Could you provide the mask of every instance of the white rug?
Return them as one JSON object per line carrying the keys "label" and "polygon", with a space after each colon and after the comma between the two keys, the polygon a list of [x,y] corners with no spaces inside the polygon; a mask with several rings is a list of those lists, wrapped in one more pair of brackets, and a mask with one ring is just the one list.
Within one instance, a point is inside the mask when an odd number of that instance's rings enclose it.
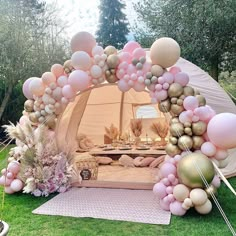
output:
{"label": "white rug", "polygon": [[69,191],[58,195],[33,211],[34,214],[56,215],[76,217],[88,217],[115,220],[127,221],[144,223],[155,224],[169,224],[171,215],[169,212],[165,211],[160,208],[158,199],[154,195],[152,191],[148,190],[131,190],[119,189],[97,188],[73,188]]}

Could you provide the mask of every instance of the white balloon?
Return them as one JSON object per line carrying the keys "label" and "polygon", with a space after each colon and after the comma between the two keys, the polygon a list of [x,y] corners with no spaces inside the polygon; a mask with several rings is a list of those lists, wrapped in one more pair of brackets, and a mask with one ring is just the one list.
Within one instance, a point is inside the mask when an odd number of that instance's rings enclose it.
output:
{"label": "white balloon", "polygon": [[64,87],[68,82],[68,78],[65,76],[60,76],[57,81],[57,82],[60,87]]}
{"label": "white balloon", "polygon": [[93,56],[98,55],[102,55],[104,53],[104,49],[100,46],[95,46],[92,50],[92,54]]}
{"label": "white balloon", "polygon": [[49,105],[47,105],[45,106],[45,110],[48,114],[52,114],[53,112],[49,107]]}
{"label": "white balloon", "polygon": [[85,71],[89,69],[91,65],[91,59],[88,53],[87,53],[83,51],[78,51],[74,52],[71,58],[72,64],[72,66],[76,69],[85,70]]}
{"label": "white balloon", "polygon": [[93,78],[98,78],[102,76],[102,69],[97,65],[93,65],[90,70],[90,72]]}

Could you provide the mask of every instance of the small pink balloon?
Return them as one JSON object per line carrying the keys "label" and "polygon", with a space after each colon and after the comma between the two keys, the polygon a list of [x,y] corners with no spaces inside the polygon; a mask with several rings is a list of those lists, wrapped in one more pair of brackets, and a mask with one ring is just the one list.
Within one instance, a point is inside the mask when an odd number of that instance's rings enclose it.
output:
{"label": "small pink balloon", "polygon": [[199,106],[199,102],[197,98],[193,96],[188,96],[184,99],[183,104],[184,108],[187,110],[192,110],[192,111],[198,107]]}
{"label": "small pink balloon", "polygon": [[120,91],[125,92],[129,90],[130,88],[130,87],[126,81],[124,80],[119,80],[118,83],[118,87]]}
{"label": "small pink balloon", "polygon": [[142,57],[146,57],[146,51],[142,48],[137,48],[133,51],[132,56],[133,54],[133,58],[140,59]]}
{"label": "small pink balloon", "polygon": [[161,181],[164,185],[169,186],[170,184],[170,180],[169,182],[168,178],[163,178]]}
{"label": "small pink balloon", "polygon": [[63,76],[61,76],[57,79],[57,83],[60,87],[64,87],[68,82],[68,80],[67,76],[61,75]]}
{"label": "small pink balloon", "polygon": [[9,179],[13,179],[14,176],[13,173],[9,172],[7,174],[7,178]]}
{"label": "small pink balloon", "polygon": [[134,73],[135,75],[137,71],[136,67],[131,64],[129,64],[127,69],[127,73],[128,75],[132,75]]}
{"label": "small pink balloon", "polygon": [[209,119],[210,117],[210,110],[209,108],[205,106],[200,106],[202,107],[198,107],[194,109],[194,114],[198,116],[201,121],[205,121]]}
{"label": "small pink balloon", "polygon": [[167,188],[166,186],[166,193],[168,194],[172,194],[173,192],[173,187],[172,186],[168,186]]}
{"label": "small pink balloon", "polygon": [[0,181],[0,185],[5,186],[9,186],[11,184],[12,180],[13,179],[10,179],[5,176],[1,176]]}
{"label": "small pink balloon", "polygon": [[169,87],[169,83],[166,82],[162,85],[163,89],[167,90]]}
{"label": "small pink balloon", "polygon": [[186,211],[182,206],[182,202],[177,201],[173,201],[175,202],[170,203],[170,210],[173,215],[183,216],[186,212]]}
{"label": "small pink balloon", "polygon": [[136,48],[141,48],[140,44],[134,41],[128,41],[130,42],[126,43],[122,51],[124,52],[128,52],[128,53],[132,54]]}
{"label": "small pink balloon", "polygon": [[217,149],[215,154],[214,157],[215,159],[220,161],[221,160],[225,160],[228,156],[228,151],[223,149]]}
{"label": "small pink balloon", "polygon": [[160,206],[163,210],[168,211],[170,210],[170,203],[168,202],[166,202],[161,199],[160,200]]}
{"label": "small pink balloon", "polygon": [[175,201],[175,198],[173,194],[171,193],[172,194],[168,194],[168,199],[170,203]]}
{"label": "small pink balloon", "polygon": [[173,66],[175,67],[171,67],[169,71],[171,73],[174,75],[182,71],[181,70],[179,67]]}
{"label": "small pink balloon", "polygon": [[44,93],[45,89],[45,85],[43,83],[41,78],[36,78],[36,77],[32,79],[29,84],[29,91],[34,95],[38,96],[42,96]]}
{"label": "small pink balloon", "polygon": [[132,73],[130,77],[132,81],[133,79],[134,81],[137,80],[137,74],[136,73]]}
{"label": "small pink balloon", "polygon": [[132,59],[131,54],[127,52],[121,52],[121,54],[120,52],[118,56],[120,60],[120,62],[125,62],[129,64],[130,62],[131,64]]}
{"label": "small pink balloon", "polygon": [[228,149],[235,148],[236,146],[236,115],[231,113],[222,113],[215,115],[209,122],[207,128],[207,133],[210,140],[213,144],[222,149]]}
{"label": "small pink balloon", "polygon": [[170,174],[176,175],[176,169],[175,165],[174,165],[170,163],[165,163],[161,166],[160,171],[161,176],[166,177],[168,177],[169,173]]}
{"label": "small pink balloon", "polygon": [[174,174],[170,174],[168,175],[168,179],[170,182],[174,182],[176,178]]}
{"label": "small pink balloon", "polygon": [[62,65],[60,64],[55,64],[51,67],[51,71],[56,77],[57,78],[62,75],[64,74],[64,69]]}
{"label": "small pink balloon", "polygon": [[7,169],[8,171],[13,173],[14,174],[18,174],[18,173],[20,170],[20,163],[16,161],[13,161],[9,163]]}
{"label": "small pink balloon", "polygon": [[156,96],[157,100],[160,101],[165,100],[168,96],[167,90],[166,90],[162,89],[164,90],[159,91],[157,95]]}
{"label": "small pink balloon", "polygon": [[43,83],[46,85],[48,85],[55,82],[56,80],[56,76],[51,72],[45,72],[44,74],[43,72],[42,79]]}
{"label": "small pink balloon", "polygon": [[195,115],[193,115],[192,118],[192,122],[195,122],[199,121],[199,117]]}
{"label": "small pink balloon", "polygon": [[90,69],[91,65],[91,59],[88,53],[87,53],[83,51],[76,51],[78,52],[74,52],[71,58],[71,62],[73,67],[78,70],[83,70],[85,71]]}
{"label": "small pink balloon", "polygon": [[75,92],[70,85],[65,85],[62,89],[62,94],[65,98],[70,99],[75,96]]}
{"label": "small pink balloon", "polygon": [[129,64],[125,61],[124,61],[120,63],[118,67],[118,69],[122,69],[126,70],[127,69]]}
{"label": "small pink balloon", "polygon": [[162,85],[163,84],[165,83],[165,80],[162,76],[158,78],[158,83]]}
{"label": "small pink balloon", "polygon": [[[81,70],[75,70],[70,74],[68,80],[68,84],[74,89],[72,90],[78,91],[82,91],[89,87],[90,81],[89,77],[87,73]],[[65,87],[64,85],[63,89]],[[70,98],[72,98],[71,96]]]}
{"label": "small pink balloon", "polygon": [[21,117],[19,121],[20,125],[22,126],[29,122],[29,120],[28,116],[25,115],[21,116]]}
{"label": "small pink balloon", "polygon": [[216,153],[216,147],[210,142],[206,142],[202,144],[201,149],[202,153],[207,156],[210,157],[214,156]]}
{"label": "small pink balloon", "polygon": [[219,188],[221,184],[221,180],[220,180],[219,176],[215,175],[211,183],[214,187]]}
{"label": "small pink balloon", "polygon": [[62,97],[62,88],[60,87],[58,87],[54,89],[52,93],[52,97],[57,101],[60,101]]}
{"label": "small pink balloon", "polygon": [[143,71],[145,73],[152,71],[151,70],[152,64],[148,62],[145,62],[143,66],[142,72]]}
{"label": "small pink balloon", "polygon": [[156,84],[155,87],[156,91],[161,91],[162,89],[162,85],[160,84]]}
{"label": "small pink balloon", "polygon": [[23,85],[22,89],[24,96],[28,99],[33,99],[33,95],[29,89],[29,86],[30,82],[35,78],[30,78],[26,80]]}
{"label": "small pink balloon", "polygon": [[174,82],[177,83],[178,83],[183,86],[186,86],[189,82],[189,78],[188,74],[187,74],[183,72],[178,72],[180,73],[175,74]]}
{"label": "small pink balloon", "polygon": [[10,186],[6,186],[4,189],[5,193],[9,194],[13,194],[14,192],[14,191]]}
{"label": "small pink balloon", "polygon": [[169,72],[165,72],[162,76],[164,78],[165,82],[169,83],[167,84],[172,84],[174,82],[174,78],[173,74]]}
{"label": "small pink balloon", "polygon": [[93,47],[92,51],[92,55],[94,56],[97,55],[101,56],[104,52],[104,50],[101,46],[95,45],[97,46]]}
{"label": "small pink balloon", "polygon": [[144,73],[142,72],[144,71],[138,70],[137,73],[138,78],[139,76],[143,76]]}
{"label": "small pink balloon", "polygon": [[22,181],[18,179],[14,179],[11,183],[10,188],[15,192],[21,191],[23,189],[24,185]]}
{"label": "small pink balloon", "polygon": [[136,92],[140,92],[145,90],[145,84],[139,83],[140,82],[135,82],[133,88]]}
{"label": "small pink balloon", "polygon": [[166,189],[166,187],[163,183],[159,182],[160,183],[156,183],[153,188],[153,191],[156,196],[160,199],[165,198],[163,197],[167,196]]}

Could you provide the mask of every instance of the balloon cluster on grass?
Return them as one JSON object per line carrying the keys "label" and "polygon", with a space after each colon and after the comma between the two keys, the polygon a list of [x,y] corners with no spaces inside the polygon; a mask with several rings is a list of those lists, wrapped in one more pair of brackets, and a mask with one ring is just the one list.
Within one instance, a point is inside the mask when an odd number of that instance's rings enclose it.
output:
{"label": "balloon cluster on grass", "polygon": [[[174,215],[184,215],[189,208],[193,207],[201,214],[210,213],[212,206],[210,199],[220,185],[220,179],[215,173],[213,162],[219,167],[223,167],[227,164],[228,149],[236,147],[236,132],[235,128],[236,118],[235,114],[225,113],[216,115],[212,108],[207,105],[204,96],[188,85],[190,76],[174,65],[180,57],[180,48],[177,42],[170,38],[161,38],[155,41],[150,49],[150,57],[147,53],[137,42],[129,41],[119,53],[114,46],[109,46],[104,49],[97,44],[93,36],[86,32],[79,32],[71,39],[71,49],[73,53],[70,59],[66,61],[64,65],[56,64],[51,67],[51,71],[43,73],[41,78],[33,77],[26,80],[23,86],[23,93],[28,100],[25,103],[23,115],[20,120],[20,124],[29,119],[34,126],[44,122],[49,128],[54,129],[58,117],[64,110],[69,102],[73,102],[77,93],[98,85],[104,82],[115,83],[123,93],[133,88],[137,92],[149,90],[151,103],[158,103],[160,111],[171,114],[169,142],[166,147],[166,157],[159,174],[159,182],[155,184],[153,191],[159,197],[161,207],[165,210],[171,211]],[[16,176],[16,173],[9,174],[10,166],[3,174],[3,178],[7,178],[5,182],[9,184],[8,177]]]}

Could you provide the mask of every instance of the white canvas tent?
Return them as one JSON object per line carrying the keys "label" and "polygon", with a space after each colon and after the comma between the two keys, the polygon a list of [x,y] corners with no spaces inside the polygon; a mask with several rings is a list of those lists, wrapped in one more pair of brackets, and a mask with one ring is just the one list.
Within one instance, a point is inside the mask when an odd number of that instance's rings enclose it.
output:
{"label": "white canvas tent", "polygon": [[[76,140],[77,133],[83,133],[87,135],[97,143],[103,143],[104,126],[108,126],[112,123],[122,131],[127,131],[131,119],[135,118],[137,108],[143,105],[150,104],[150,98],[148,92],[136,92],[132,89],[128,92],[124,93],[120,92],[116,84],[107,84],[87,91],[78,96],[73,103],[69,104],[64,112],[58,120],[56,132],[57,142],[60,147],[74,147],[77,145]],[[195,65],[188,61],[182,58],[181,57],[175,65],[179,67],[190,76],[190,85],[199,90],[201,94],[205,96],[208,105],[210,105],[217,113],[228,112],[236,114],[236,107],[235,105],[225,91],[221,88],[219,84],[205,72]],[[231,154],[229,158],[229,164],[223,169],[223,173],[227,176],[236,175],[236,160],[234,160],[234,156],[236,156],[236,150],[231,150]],[[157,105],[156,108],[158,110]]]}

